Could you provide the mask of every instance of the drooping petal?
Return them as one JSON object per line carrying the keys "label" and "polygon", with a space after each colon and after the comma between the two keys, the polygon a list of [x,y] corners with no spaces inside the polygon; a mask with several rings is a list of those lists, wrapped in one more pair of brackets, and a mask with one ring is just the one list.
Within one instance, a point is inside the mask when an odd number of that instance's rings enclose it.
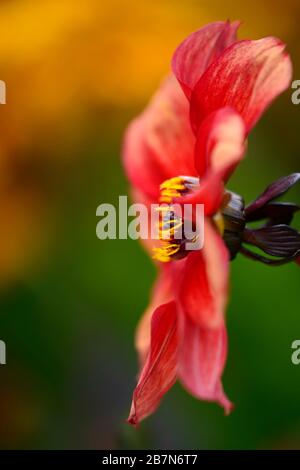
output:
{"label": "drooping petal", "polygon": [[177,318],[176,303],[172,301],[157,308],[152,317],[151,326],[151,342],[150,351],[148,358],[133,394],[132,406],[128,420],[130,424],[137,425],[143,419],[155,411],[158,406],[163,395],[169,390],[176,380],[177,374],[178,333],[177,330]]}
{"label": "drooping petal", "polygon": [[248,220],[248,217],[253,218],[258,210],[264,206],[269,202],[279,197],[284,194],[293,186],[300,180],[300,173],[293,173],[293,174],[279,178],[278,180],[270,184],[260,196],[259,196],[245,208],[245,215]]}
{"label": "drooping petal", "polygon": [[209,115],[203,122],[200,127],[198,133],[195,151],[195,166],[199,174],[200,178],[209,170],[216,172],[220,172],[224,181],[227,181],[230,175],[243,156],[245,149],[245,139],[246,135],[245,126],[243,120],[239,114],[231,108],[226,107],[218,110]]}
{"label": "drooping petal", "polygon": [[204,245],[202,250],[191,252],[186,259],[180,284],[178,288],[178,300],[182,310],[189,316],[192,321],[202,327],[209,328],[219,327],[223,321],[225,308],[227,303],[228,289],[229,263],[229,253],[221,237],[212,225],[210,221],[206,221],[204,233]]}
{"label": "drooping petal", "polygon": [[129,125],[125,135],[123,154],[125,169],[131,184],[155,200],[159,197],[159,185],[165,180],[178,175],[196,175],[193,158],[195,139],[190,127],[189,114],[189,104],[174,76],[167,78],[155,95],[144,112]]}
{"label": "drooping petal", "polygon": [[140,366],[143,366],[146,360],[150,348],[151,332],[151,318],[157,307],[172,300],[172,277],[170,272],[171,266],[168,264],[164,264],[161,268],[152,291],[150,302],[141,318],[137,327],[135,338],[135,343],[139,358]]}
{"label": "drooping petal", "polygon": [[292,227],[282,224],[277,225],[272,225],[250,230],[247,231],[244,236],[244,241],[259,248],[271,256],[288,258],[294,257],[300,254],[300,233]]}
{"label": "drooping petal", "polygon": [[296,204],[292,203],[284,202],[270,202],[254,211],[247,214],[247,222],[256,221],[266,219],[268,219],[267,225],[285,224],[288,225],[291,223],[296,212],[300,211],[300,206]]}
{"label": "drooping petal", "polygon": [[174,54],[172,60],[172,69],[175,75],[182,87],[188,99],[190,99],[192,91],[201,76],[210,64],[214,60],[219,56],[221,52],[236,40],[236,33],[239,26],[239,22],[234,22],[231,24],[228,22],[217,22],[211,23],[190,35],[179,45]]}
{"label": "drooping petal", "polygon": [[278,95],[288,88],[292,74],[292,68],[289,55],[284,51],[285,45],[277,39],[272,37],[268,37],[263,39],[254,41],[248,40],[240,41],[235,43],[225,50],[217,60],[213,62],[200,79],[194,89],[191,101],[191,120],[193,128],[196,132],[202,120],[210,113],[224,106],[229,106],[235,109],[245,121],[247,132],[253,127],[264,111]]}
{"label": "drooping petal", "polygon": [[179,361],[178,372],[179,378],[186,389],[197,398],[210,401],[214,401],[220,404],[224,408],[226,415],[232,410],[233,406],[225,394],[222,387],[221,379],[227,355],[227,337],[226,328],[223,322],[216,328],[211,329],[202,327],[192,321],[189,317],[182,315],[180,326],[183,330],[181,336],[183,340],[179,352]]}

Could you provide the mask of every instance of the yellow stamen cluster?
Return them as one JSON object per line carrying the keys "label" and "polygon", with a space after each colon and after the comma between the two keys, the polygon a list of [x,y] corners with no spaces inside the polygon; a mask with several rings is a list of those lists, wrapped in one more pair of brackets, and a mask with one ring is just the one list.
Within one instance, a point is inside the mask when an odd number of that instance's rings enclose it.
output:
{"label": "yellow stamen cluster", "polygon": [[165,240],[161,242],[161,246],[159,247],[154,247],[153,250],[154,254],[153,255],[153,259],[156,259],[161,262],[167,262],[171,261],[171,257],[175,255],[179,250],[180,249],[180,245],[175,243],[169,243],[169,242]]}
{"label": "yellow stamen cluster", "polygon": [[175,235],[176,231],[181,229],[183,224],[182,219],[175,215],[172,205],[165,205],[157,208],[157,211],[160,212],[160,217],[158,225],[158,235],[161,242],[161,246],[152,248],[154,253],[153,258],[158,260],[162,262],[169,262],[174,255],[180,250],[180,239],[175,239]]}
{"label": "yellow stamen cluster", "polygon": [[160,203],[164,204],[157,209],[160,213],[160,217],[158,227],[158,233],[161,244],[153,249],[154,253],[153,258],[163,262],[171,261],[171,259],[182,257],[183,253],[178,253],[184,249],[184,240],[182,239],[183,233],[182,235],[183,219],[175,214],[175,209],[173,205],[175,199],[180,197],[189,191],[199,187],[199,180],[197,177],[177,176],[164,181],[160,186]]}
{"label": "yellow stamen cluster", "polygon": [[184,179],[182,177],[178,176],[179,177],[174,177],[163,182],[160,186],[160,202],[163,203],[171,203],[173,199],[174,198],[179,197],[183,194],[182,193],[186,188],[184,183]]}

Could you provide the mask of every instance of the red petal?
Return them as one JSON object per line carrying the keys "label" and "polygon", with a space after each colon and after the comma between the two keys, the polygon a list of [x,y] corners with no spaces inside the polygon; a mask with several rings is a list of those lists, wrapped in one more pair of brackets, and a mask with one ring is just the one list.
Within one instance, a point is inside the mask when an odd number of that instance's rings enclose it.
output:
{"label": "red petal", "polygon": [[152,224],[152,214],[151,205],[158,202],[154,200],[154,199],[138,189],[133,187],[134,188],[130,188],[130,192],[132,203],[143,204],[147,208],[148,220],[147,218],[148,224],[148,238],[143,238],[139,239],[139,240],[143,247],[151,258],[153,255],[153,248],[160,246],[160,241],[158,237],[154,238],[151,232]]}
{"label": "red petal", "polygon": [[224,190],[224,186],[223,181],[228,179],[232,172],[243,156],[245,149],[245,128],[244,123],[240,115],[231,108],[225,107],[209,115],[200,126],[195,149],[195,166],[200,177],[200,186],[199,190],[186,196],[174,199],[174,201],[183,204],[204,204],[204,209],[205,215],[213,215],[219,208],[223,198]]}
{"label": "red petal", "polygon": [[125,169],[129,179],[133,186],[155,199],[159,194],[159,185],[165,180],[178,175],[196,175],[193,158],[195,139],[190,127],[189,112],[189,104],[175,78],[170,76],[157,92],[144,112],[130,124],[126,132],[125,137],[123,153]]}
{"label": "red petal", "polygon": [[291,62],[288,54],[284,52],[285,45],[276,38],[270,37],[255,41],[246,40],[237,42],[225,50],[221,56],[211,65],[200,79],[194,89],[191,104],[191,118],[194,130],[198,129],[200,123],[207,115],[221,107],[230,106],[240,113],[246,124],[247,132],[251,129],[272,101],[289,86],[292,72]]}
{"label": "red petal", "polygon": [[188,36],[179,46],[174,53],[172,61],[172,68],[175,75],[182,87],[188,99],[190,99],[192,91],[201,76],[210,64],[214,60],[219,56],[221,52],[236,40],[236,32],[239,26],[239,22],[235,22],[231,24],[228,22],[216,22],[211,23]]}
{"label": "red petal", "polygon": [[130,424],[137,425],[143,419],[155,411],[158,406],[163,395],[169,390],[176,380],[177,374],[177,350],[178,346],[177,333],[177,315],[175,302],[170,302],[157,308],[152,317],[151,326],[151,344],[150,353],[134,392],[130,414],[128,420]]}
{"label": "red petal", "polygon": [[225,309],[227,301],[229,269],[229,256],[228,251],[221,237],[209,221],[206,221],[204,235],[204,246],[202,250],[191,252],[186,259],[178,294],[178,299],[182,309],[193,321],[202,327],[216,327],[222,324]]}
{"label": "red petal", "polygon": [[224,393],[221,381],[221,378],[225,363],[227,354],[227,336],[225,326],[223,322],[218,328],[213,329],[203,328],[193,322],[187,317],[182,316],[182,320],[183,333],[182,331],[183,342],[179,357],[179,370],[178,375],[183,384],[191,394],[200,399],[217,402],[225,409],[226,415],[232,410],[233,406]]}
{"label": "red petal", "polygon": [[[174,203],[185,204],[191,204],[193,207],[193,211],[197,209],[196,208],[196,204],[204,204],[204,215],[209,216],[215,214],[219,208],[222,202],[224,193],[224,185],[222,176],[222,172],[217,172],[209,171],[205,178],[200,182],[200,186],[199,190],[182,197],[178,198],[174,198]],[[194,218],[195,212],[193,212],[193,216]]]}
{"label": "red petal", "polygon": [[227,181],[230,175],[243,156],[245,149],[245,137],[246,135],[244,122],[238,113],[231,108],[227,107],[219,110],[209,115],[203,122],[199,129],[195,152],[195,166],[201,178],[208,170],[215,172],[221,172],[223,180]]}
{"label": "red petal", "polygon": [[157,307],[168,302],[172,299],[172,277],[170,274],[170,268],[172,267],[165,263],[161,268],[153,289],[150,302],[141,319],[137,327],[135,339],[135,344],[138,352],[140,365],[143,366],[147,357],[150,348],[151,332],[151,320],[153,312],[155,311]]}

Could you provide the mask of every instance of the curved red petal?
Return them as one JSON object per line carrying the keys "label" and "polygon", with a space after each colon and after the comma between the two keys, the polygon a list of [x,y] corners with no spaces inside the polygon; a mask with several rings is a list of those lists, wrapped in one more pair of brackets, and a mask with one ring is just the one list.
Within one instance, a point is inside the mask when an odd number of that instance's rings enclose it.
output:
{"label": "curved red petal", "polygon": [[195,149],[195,166],[200,177],[200,189],[182,197],[174,199],[175,202],[182,204],[191,204],[195,207],[196,204],[204,204],[204,212],[207,216],[212,215],[219,209],[224,195],[224,181],[226,182],[243,156],[245,151],[245,140],[246,134],[244,122],[238,113],[229,107],[224,107],[212,113],[204,120],[199,129]]}
{"label": "curved red petal", "polygon": [[197,204],[204,204],[204,213],[207,217],[215,214],[219,208],[222,202],[224,194],[224,184],[221,172],[208,171],[208,174],[201,180],[200,184],[200,188],[198,190],[184,196],[178,198],[174,198],[174,202],[180,204],[191,204],[193,211],[192,213],[193,219],[195,214]]}
{"label": "curved red petal", "polygon": [[245,121],[247,132],[253,127],[264,111],[278,95],[288,88],[291,79],[292,71],[291,61],[288,54],[284,51],[285,45],[277,39],[272,37],[268,37],[263,39],[254,41],[248,40],[240,41],[235,43],[225,50],[217,60],[213,62],[200,79],[194,89],[191,101],[191,119],[194,131],[198,129],[201,122],[207,115],[221,107],[229,106],[235,109]]}
{"label": "curved red petal", "polygon": [[157,199],[159,195],[159,185],[165,180],[178,175],[196,175],[193,158],[195,139],[191,129],[189,117],[189,104],[174,76],[167,79],[155,95],[144,112],[130,124],[125,134],[123,150],[123,158],[126,172],[131,184],[152,198]]}
{"label": "curved red petal", "polygon": [[151,258],[153,255],[153,248],[160,246],[160,240],[152,234],[152,222],[154,226],[155,225],[152,218],[154,208],[151,207],[152,204],[156,204],[157,202],[153,197],[149,196],[135,187],[130,188],[131,199],[134,204],[138,203],[139,204],[143,204],[147,210],[148,217],[147,218],[147,234],[148,234],[147,238],[140,238],[139,240],[141,244]]}
{"label": "curved red petal", "polygon": [[193,322],[189,317],[182,315],[182,319],[181,326],[182,330],[181,335],[183,339],[179,354],[178,376],[185,388],[196,397],[203,400],[214,401],[220,404],[224,408],[226,415],[232,410],[233,406],[225,394],[222,386],[221,379],[227,355],[227,337],[226,328],[223,322],[218,328],[210,329],[201,327]]}
{"label": "curved red petal", "polygon": [[245,151],[245,142],[246,132],[243,120],[239,114],[230,107],[226,107],[218,110],[209,115],[203,122],[200,127],[198,133],[195,151],[195,166],[200,177],[204,176],[207,171],[220,172],[223,180],[227,181],[229,177],[243,156]]}
{"label": "curved red petal", "polygon": [[204,245],[202,250],[191,252],[188,256],[185,263],[178,291],[178,300],[182,310],[194,322],[202,327],[207,327],[211,328],[219,326],[223,322],[224,314],[227,302],[229,269],[229,253],[221,237],[212,225],[210,221],[206,221],[204,231]]}
{"label": "curved red petal", "polygon": [[153,288],[151,295],[150,303],[143,314],[137,326],[135,338],[135,344],[139,357],[140,366],[144,365],[150,348],[151,336],[151,318],[157,307],[172,300],[173,295],[172,290],[172,277],[170,271],[172,265],[164,264],[161,268]]}
{"label": "curved red petal", "polygon": [[159,404],[164,394],[169,390],[176,380],[177,376],[177,362],[178,344],[176,303],[172,301],[157,308],[152,317],[151,326],[151,343],[149,356],[140,376],[138,383],[134,391],[131,409],[128,422],[133,425],[137,425],[143,419],[155,411]]}
{"label": "curved red petal", "polygon": [[174,54],[172,60],[172,69],[175,75],[182,87],[188,99],[190,99],[192,91],[201,76],[210,64],[214,60],[219,56],[221,52],[236,40],[236,33],[239,26],[239,22],[232,23],[228,22],[217,22],[211,23],[190,35],[179,45]]}

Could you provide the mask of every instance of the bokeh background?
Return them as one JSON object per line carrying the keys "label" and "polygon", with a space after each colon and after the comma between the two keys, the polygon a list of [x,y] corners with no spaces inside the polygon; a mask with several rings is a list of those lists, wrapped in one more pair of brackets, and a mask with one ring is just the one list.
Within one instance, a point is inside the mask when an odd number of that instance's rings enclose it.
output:
{"label": "bokeh background", "polygon": [[[120,161],[120,147],[125,126],[145,105],[164,75],[168,73],[171,54],[179,42],[192,31],[211,21],[230,18],[244,21],[239,38],[276,35],[286,42],[294,64],[294,79],[300,79],[300,6],[297,0],[273,0],[241,2],[236,0],[162,0],[158,1],[120,0],[1,0],[0,5],[1,29],[0,52],[0,78],[7,84],[7,104],[0,106],[0,337],[7,344],[7,365],[0,367],[0,447],[6,449],[74,449],[187,448],[209,449],[300,448],[300,366],[291,364],[291,342],[300,337],[299,287],[300,272],[294,264],[279,268],[269,268],[239,257],[232,265],[232,293],[228,313],[230,347],[224,382],[227,393],[237,406],[229,418],[216,405],[196,401],[177,384],[166,396],[157,414],[144,422],[138,432],[125,424],[135,380],[137,365],[133,342],[135,325],[147,303],[155,269],[137,241],[101,241],[96,238],[96,207],[103,202],[117,203],[119,195],[127,193],[128,187]],[[248,202],[269,183],[281,175],[300,170],[299,107],[292,104],[290,89],[278,99],[251,134],[247,159],[240,165],[229,188],[243,194]],[[300,188],[291,190],[291,199],[300,202]]]}

